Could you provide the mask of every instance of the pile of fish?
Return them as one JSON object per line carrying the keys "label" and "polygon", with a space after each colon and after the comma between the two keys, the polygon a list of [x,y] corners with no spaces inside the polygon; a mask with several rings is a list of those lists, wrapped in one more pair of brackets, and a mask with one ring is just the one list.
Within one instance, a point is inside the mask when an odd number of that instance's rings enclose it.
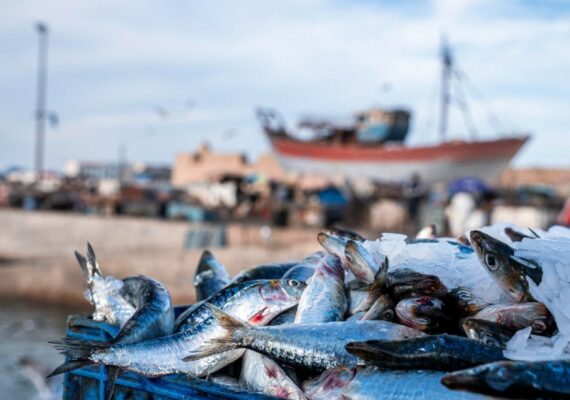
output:
{"label": "pile of fish", "polygon": [[222,264],[208,250],[202,254],[194,280],[197,301],[175,319],[171,297],[163,284],[143,275],[120,279],[103,275],[90,244],[86,256],[75,253],[88,282],[86,296],[95,308],[92,319],[120,325],[119,333],[111,342],[93,342],[68,338],[53,343],[68,359],[51,374],[58,374],[88,365],[103,364],[109,367],[106,398],[112,398],[114,379],[124,369],[151,377],[182,374],[285,399],[375,399],[434,398],[445,399],[480,398],[482,394],[503,397],[570,397],[570,229],[554,227],[547,231],[523,229],[508,225],[495,225],[471,231],[461,238],[436,238],[429,228],[413,240],[399,234],[385,234],[371,241],[350,230],[333,229],[320,233],[317,239],[324,249],[299,261],[256,266],[231,278]]}

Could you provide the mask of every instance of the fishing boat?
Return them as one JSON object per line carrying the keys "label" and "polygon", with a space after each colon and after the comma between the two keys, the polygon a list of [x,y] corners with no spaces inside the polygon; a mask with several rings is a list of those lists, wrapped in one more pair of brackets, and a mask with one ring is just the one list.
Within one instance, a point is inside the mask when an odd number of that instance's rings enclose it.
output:
{"label": "fishing boat", "polygon": [[378,181],[402,181],[417,173],[426,183],[447,182],[456,178],[468,176],[490,181],[498,177],[529,138],[525,133],[488,140],[447,140],[448,109],[451,101],[450,90],[450,81],[455,74],[449,47],[444,44],[442,54],[442,81],[440,123],[439,130],[441,141],[435,145],[409,146],[405,144],[412,113],[404,109],[374,109],[356,113],[350,121],[334,122],[329,120],[305,119],[300,121],[299,128],[312,131],[311,139],[303,139],[287,129],[283,119],[277,111],[272,109],[257,109],[257,116],[281,165],[287,170],[308,174],[316,173],[330,176],[365,177]]}

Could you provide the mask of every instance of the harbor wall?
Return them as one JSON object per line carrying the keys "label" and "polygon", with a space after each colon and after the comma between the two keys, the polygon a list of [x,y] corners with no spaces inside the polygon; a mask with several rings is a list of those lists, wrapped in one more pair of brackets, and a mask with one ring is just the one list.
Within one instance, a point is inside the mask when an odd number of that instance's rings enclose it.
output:
{"label": "harbor wall", "polygon": [[[193,275],[203,249],[185,249],[184,244],[190,229],[200,229],[201,225],[178,221],[166,221],[137,218],[106,217],[58,213],[0,210],[0,298],[19,298],[32,301],[63,304],[78,307],[87,307],[82,294],[85,288],[84,279],[73,253],[74,249],[84,253],[87,240],[94,246],[103,273],[119,277],[140,274],[149,275],[163,282],[168,288],[177,304],[194,302]],[[270,240],[263,240],[260,234],[260,227],[229,223],[226,227],[228,246],[211,249],[215,255],[228,269],[232,275],[243,269],[264,263],[299,259],[314,251],[319,250],[319,246],[315,238],[318,231],[307,229],[273,229]]]}

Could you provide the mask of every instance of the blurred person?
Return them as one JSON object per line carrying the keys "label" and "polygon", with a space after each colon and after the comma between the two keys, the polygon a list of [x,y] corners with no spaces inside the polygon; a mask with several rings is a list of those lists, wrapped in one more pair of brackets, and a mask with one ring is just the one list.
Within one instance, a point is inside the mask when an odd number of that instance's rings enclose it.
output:
{"label": "blurred person", "polygon": [[414,173],[410,178],[410,180],[404,183],[402,190],[403,196],[406,202],[407,220],[406,228],[408,232],[412,232],[415,234],[419,228],[419,213],[422,200],[426,193],[426,187],[418,173]]}
{"label": "blurred person", "polygon": [[479,203],[473,194],[465,192],[458,192],[452,196],[450,203],[446,208],[445,212],[448,222],[451,235],[455,237],[461,236],[468,230],[478,228],[487,225],[489,221],[491,202],[491,198],[484,197],[482,202]]}

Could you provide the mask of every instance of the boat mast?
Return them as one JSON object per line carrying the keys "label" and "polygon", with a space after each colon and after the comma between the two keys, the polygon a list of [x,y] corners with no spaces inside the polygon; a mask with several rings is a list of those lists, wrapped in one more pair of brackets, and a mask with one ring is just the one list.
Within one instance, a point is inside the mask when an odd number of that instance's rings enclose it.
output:
{"label": "boat mast", "polygon": [[451,53],[445,36],[443,35],[441,49],[442,70],[441,91],[441,104],[440,115],[439,132],[442,142],[446,142],[448,119],[448,113],[450,98],[450,82],[452,71],[452,64],[453,62]]}

